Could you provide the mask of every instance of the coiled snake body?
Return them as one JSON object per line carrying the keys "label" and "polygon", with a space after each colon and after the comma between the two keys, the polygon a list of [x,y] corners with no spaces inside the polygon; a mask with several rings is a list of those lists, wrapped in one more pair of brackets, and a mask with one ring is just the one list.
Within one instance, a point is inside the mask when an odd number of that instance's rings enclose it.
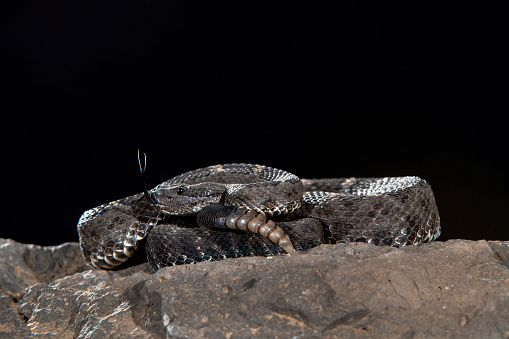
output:
{"label": "coiled snake body", "polygon": [[109,269],[121,264],[134,255],[146,238],[146,256],[154,270],[170,265],[194,263],[253,255],[270,256],[305,250],[323,243],[366,242],[378,245],[397,246],[416,245],[436,239],[440,234],[440,223],[438,211],[430,185],[420,177],[308,179],[301,179],[288,172],[265,166],[249,164],[227,164],[208,167],[184,173],[159,185],[145,194],[141,193],[87,210],[78,221],[80,244],[85,261],[96,268]]}

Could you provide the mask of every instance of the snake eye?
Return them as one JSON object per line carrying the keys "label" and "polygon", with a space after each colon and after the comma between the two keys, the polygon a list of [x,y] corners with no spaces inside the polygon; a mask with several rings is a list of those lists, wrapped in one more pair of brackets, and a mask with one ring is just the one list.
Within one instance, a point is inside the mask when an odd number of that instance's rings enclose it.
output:
{"label": "snake eye", "polygon": [[176,193],[180,195],[183,194],[186,190],[186,188],[182,186],[181,186],[179,187],[178,187],[176,192],[178,192]]}

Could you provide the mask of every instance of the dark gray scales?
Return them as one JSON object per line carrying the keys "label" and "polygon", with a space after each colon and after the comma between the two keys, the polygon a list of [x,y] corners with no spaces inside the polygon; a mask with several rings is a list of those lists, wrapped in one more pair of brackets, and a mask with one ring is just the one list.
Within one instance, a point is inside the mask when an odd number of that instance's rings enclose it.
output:
{"label": "dark gray scales", "polygon": [[[98,268],[109,269],[121,264],[136,253],[141,244],[146,241],[146,255],[154,270],[170,265],[195,263],[247,256],[272,256],[288,253],[281,246],[280,233],[291,241],[290,250],[302,251],[324,243],[357,242],[362,241],[378,245],[397,246],[416,245],[436,239],[440,234],[440,223],[438,211],[430,185],[418,177],[312,179],[300,179],[291,173],[265,166],[248,164],[227,164],[207,167],[179,175],[148,191],[157,203],[153,203],[142,193],[85,211],[78,224],[78,229],[83,256],[88,264]],[[225,218],[208,215],[210,207],[219,204],[230,206],[226,211],[238,211],[231,215],[235,222],[233,227],[242,229],[229,229],[225,223]],[[212,225],[197,224],[197,213],[207,214],[202,220],[212,220]],[[264,235],[264,228],[270,228],[269,235]],[[248,222],[254,231],[246,230]],[[241,223],[243,217],[247,224]]]}

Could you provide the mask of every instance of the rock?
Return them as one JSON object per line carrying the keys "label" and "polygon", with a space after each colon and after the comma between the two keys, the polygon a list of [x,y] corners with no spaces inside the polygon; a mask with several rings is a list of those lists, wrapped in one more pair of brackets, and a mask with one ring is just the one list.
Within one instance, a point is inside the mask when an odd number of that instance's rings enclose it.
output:
{"label": "rock", "polygon": [[[352,338],[463,338],[467,337],[506,338],[509,334],[509,242],[453,240],[403,248],[378,247],[363,243],[323,245],[298,255],[269,258],[253,257],[164,268],[152,274],[146,263],[116,271],[84,270],[78,261],[79,246],[73,243],[51,248],[19,244],[9,241],[0,244],[1,281],[3,291],[0,318],[0,336],[79,338],[256,338],[261,337]],[[47,272],[29,264],[34,258],[48,259]],[[5,243],[12,247],[4,252]],[[32,283],[25,293],[23,289]]]}
{"label": "rock", "polygon": [[14,296],[23,294],[26,288],[36,283],[49,283],[55,280],[75,273],[82,272],[90,268],[84,263],[78,243],[67,243],[57,246],[42,246],[22,244],[16,242],[9,239],[0,239],[0,268],[1,272],[0,279],[0,285],[5,293]]}
{"label": "rock", "polygon": [[84,263],[77,243],[67,243],[57,246],[51,246],[45,247],[18,243],[9,239],[0,239],[0,338],[8,338],[17,337],[24,338],[29,337],[31,333],[26,324],[26,317],[22,314],[18,314],[19,302],[29,286],[39,283],[49,283],[62,277],[89,269]]}

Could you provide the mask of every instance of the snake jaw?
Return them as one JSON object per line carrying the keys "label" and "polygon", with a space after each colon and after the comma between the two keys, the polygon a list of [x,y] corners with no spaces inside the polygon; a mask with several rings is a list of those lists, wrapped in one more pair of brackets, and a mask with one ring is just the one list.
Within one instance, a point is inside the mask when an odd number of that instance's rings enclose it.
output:
{"label": "snake jaw", "polygon": [[220,184],[202,183],[204,184],[186,185],[181,184],[177,185],[170,185],[162,184],[153,189],[152,191],[156,200],[158,201],[157,206],[160,206],[162,212],[168,215],[180,215],[178,216],[194,215],[206,206],[220,201],[223,195],[225,188],[224,184]]}

